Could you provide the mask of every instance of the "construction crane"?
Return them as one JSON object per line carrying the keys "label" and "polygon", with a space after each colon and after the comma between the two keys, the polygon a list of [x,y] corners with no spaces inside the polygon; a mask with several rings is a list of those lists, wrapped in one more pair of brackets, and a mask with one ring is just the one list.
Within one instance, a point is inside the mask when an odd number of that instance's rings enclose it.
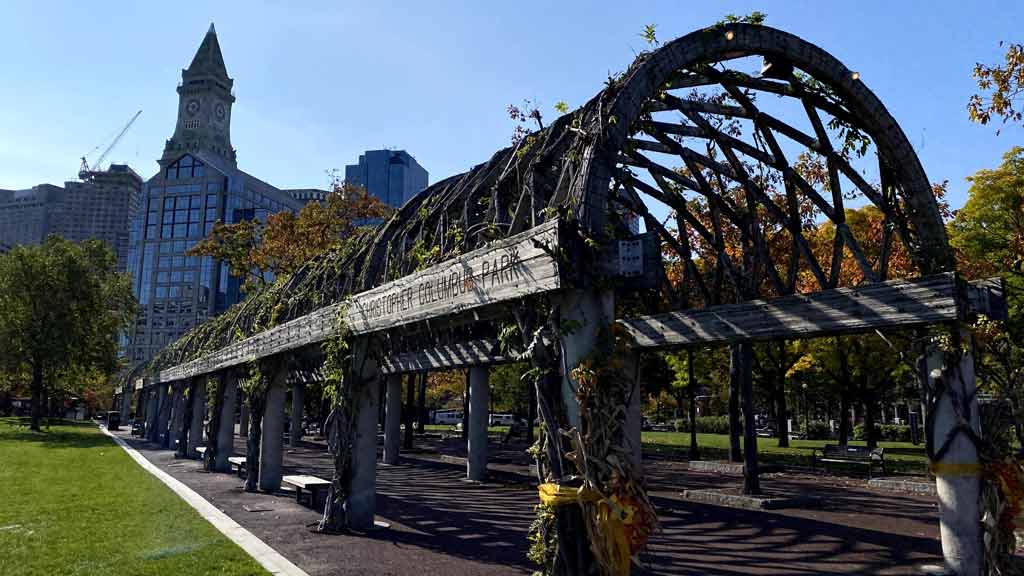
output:
{"label": "construction crane", "polygon": [[[142,112],[141,108],[131,118],[97,159],[90,168],[85,155],[81,159],[81,165],[79,173],[79,178],[84,180],[93,172],[102,170],[101,164],[136,120]],[[90,154],[100,147],[98,146],[88,153]]]}

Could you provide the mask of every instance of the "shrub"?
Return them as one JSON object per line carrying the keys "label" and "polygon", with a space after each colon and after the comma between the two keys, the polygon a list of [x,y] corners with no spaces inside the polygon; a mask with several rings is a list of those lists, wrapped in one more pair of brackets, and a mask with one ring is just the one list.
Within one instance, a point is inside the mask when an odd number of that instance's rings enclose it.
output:
{"label": "shrub", "polygon": [[815,440],[825,440],[830,439],[832,435],[827,422],[819,421],[811,421],[806,427],[806,439]]}
{"label": "shrub", "polygon": [[[729,430],[728,416],[710,416],[708,417],[698,417],[696,420],[698,433],[717,434],[728,434]],[[689,432],[689,422],[685,419],[678,419],[672,422],[677,432]]]}
{"label": "shrub", "polygon": [[[906,442],[910,441],[911,437],[910,427],[905,425],[882,425],[876,427],[876,437],[879,441],[902,442]],[[858,440],[867,440],[866,429],[861,423],[853,427],[853,439]]]}

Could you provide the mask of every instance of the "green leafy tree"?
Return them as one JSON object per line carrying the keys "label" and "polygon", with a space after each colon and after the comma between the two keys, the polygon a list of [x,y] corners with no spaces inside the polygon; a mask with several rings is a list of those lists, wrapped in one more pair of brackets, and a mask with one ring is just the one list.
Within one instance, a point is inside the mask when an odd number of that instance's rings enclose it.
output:
{"label": "green leafy tree", "polygon": [[97,374],[111,376],[121,367],[118,357],[118,336],[131,322],[136,306],[128,275],[117,272],[116,257],[103,242],[89,240],[78,244],[51,235],[44,244],[36,246],[20,246],[0,257],[0,370],[9,375],[27,375],[32,401],[31,429],[38,430],[45,396],[63,384],[94,380]]}

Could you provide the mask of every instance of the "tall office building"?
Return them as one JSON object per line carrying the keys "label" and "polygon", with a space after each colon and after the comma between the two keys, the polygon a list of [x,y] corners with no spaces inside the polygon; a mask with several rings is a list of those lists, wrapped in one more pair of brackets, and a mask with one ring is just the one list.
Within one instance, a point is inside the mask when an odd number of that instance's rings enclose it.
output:
{"label": "tall office building", "polygon": [[428,186],[429,173],[419,165],[415,159],[404,150],[384,150],[367,151],[360,156],[358,164],[347,165],[345,169],[345,182],[365,187],[369,193],[390,206],[397,208],[414,195]]}
{"label": "tall office building", "polygon": [[215,29],[212,24],[188,68],[182,71],[182,80],[177,89],[179,100],[177,121],[173,135],[166,142],[163,154],[158,161],[160,171],[145,183],[141,210],[132,225],[132,257],[129,266],[135,280],[135,291],[141,307],[126,353],[131,362],[143,361],[202,321],[222,312],[240,299],[241,280],[229,274],[226,265],[205,257],[188,256],[184,253],[209,233],[217,220],[230,224],[253,219],[265,220],[268,215],[283,210],[298,211],[304,203],[299,199],[239,169],[230,137],[231,106],[234,102],[233,81],[227,73]]}
{"label": "tall office building", "polygon": [[75,242],[91,239],[103,240],[116,253],[120,270],[127,270],[129,251],[129,224],[139,205],[142,178],[126,165],[111,164],[108,170],[100,170],[83,173],[84,181],[67,181],[63,187],[43,183],[25,191],[0,190],[0,243],[10,245],[42,243],[48,235],[55,234]]}

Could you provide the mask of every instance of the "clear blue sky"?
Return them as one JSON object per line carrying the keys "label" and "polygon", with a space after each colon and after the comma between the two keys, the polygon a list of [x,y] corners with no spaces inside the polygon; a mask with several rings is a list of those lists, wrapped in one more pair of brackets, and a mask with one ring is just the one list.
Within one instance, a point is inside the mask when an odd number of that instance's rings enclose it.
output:
{"label": "clear blue sky", "polygon": [[430,173],[432,182],[477,164],[508,143],[512,128],[505,106],[531,97],[553,118],[552,105],[561,99],[576,107],[598,91],[609,72],[623,70],[644,45],[638,34],[645,23],[656,23],[660,39],[667,40],[716,21],[727,13],[767,12],[768,24],[794,33],[821,46],[855,70],[880,97],[909,135],[932,181],[950,179],[952,205],[963,203],[967,187],[964,178],[980,168],[996,165],[1003,151],[1022,142],[1023,130],[975,126],[967,121],[965,103],[975,88],[970,73],[975,61],[994,62],[1001,56],[998,40],[1023,41],[1024,2],[849,2],[574,2],[277,2],[143,3],[7,1],[0,24],[0,188],[22,188],[43,182],[60,183],[75,176],[81,156],[108,139],[140,108],[145,111],[109,159],[128,162],[146,178],[153,174],[165,140],[172,133],[176,111],[176,85],[211,22],[215,22],[229,73],[236,81],[232,139],[242,168],[280,187],[326,186],[326,170],[354,162],[362,150],[387,146],[409,150]]}

